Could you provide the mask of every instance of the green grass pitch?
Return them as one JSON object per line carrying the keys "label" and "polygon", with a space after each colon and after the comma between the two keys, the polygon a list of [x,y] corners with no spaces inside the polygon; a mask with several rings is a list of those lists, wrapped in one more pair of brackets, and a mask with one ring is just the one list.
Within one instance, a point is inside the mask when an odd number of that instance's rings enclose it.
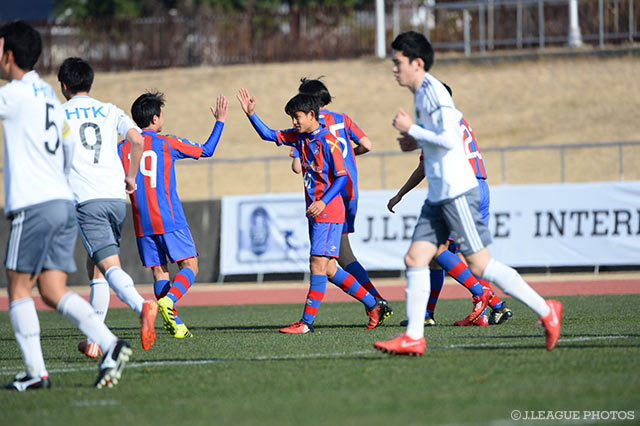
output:
{"label": "green grass pitch", "polygon": [[[39,312],[42,330],[42,345],[53,386],[51,390],[25,393],[0,391],[0,423],[4,425],[290,425],[336,425],[517,424],[511,420],[511,411],[581,411],[632,411],[636,422],[640,419],[640,295],[617,296],[575,296],[559,298],[564,304],[563,336],[554,352],[544,350],[544,337],[533,313],[515,301],[508,301],[516,316],[504,325],[487,327],[454,327],[449,324],[465,316],[471,307],[468,300],[441,300],[436,313],[437,327],[426,329],[428,349],[422,358],[390,356],[373,350],[372,342],[392,337],[403,330],[398,324],[405,316],[404,302],[392,302],[396,314],[383,326],[370,332],[364,328],[367,319],[360,303],[324,303],[316,319],[316,332],[305,335],[281,335],[276,330],[300,318],[302,305],[271,305],[180,308],[180,314],[197,337],[186,340],[172,339],[161,327],[161,317],[157,321],[158,340],[149,352],[142,351],[138,338],[137,317],[127,309],[111,309],[106,322],[118,336],[131,342],[135,353],[117,388],[98,390],[91,387],[97,372],[97,363],[80,355],[75,348],[82,335],[62,317],[53,311]],[[14,339],[7,312],[0,312],[0,379],[7,384],[22,367],[22,359]],[[533,424],[556,424],[548,421],[537,421]],[[569,424],[588,423],[583,419]]]}

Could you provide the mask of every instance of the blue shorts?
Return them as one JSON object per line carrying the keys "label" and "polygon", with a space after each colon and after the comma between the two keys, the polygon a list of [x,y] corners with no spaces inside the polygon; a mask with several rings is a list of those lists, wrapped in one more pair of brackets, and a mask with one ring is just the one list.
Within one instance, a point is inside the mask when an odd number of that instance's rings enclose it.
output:
{"label": "blue shorts", "polygon": [[[483,223],[488,227],[490,215],[489,211],[490,205],[490,191],[488,185],[484,179],[477,179],[480,198],[480,211],[482,218]],[[450,236],[449,239],[449,250],[454,253],[458,253],[460,251],[455,242]]]}
{"label": "blue shorts", "polygon": [[197,250],[188,226],[179,230],[163,234],[156,234],[148,236],[137,237],[137,244],[140,257],[142,262],[145,267],[167,265],[167,258],[172,263],[198,256]]}
{"label": "blue shorts", "polygon": [[358,204],[358,199],[347,201],[346,199],[344,203],[345,207],[345,220],[343,228],[342,233],[355,233],[355,222]]}
{"label": "blue shorts", "polygon": [[321,256],[335,258],[339,257],[340,246],[343,224],[318,222],[309,220],[310,255]]}

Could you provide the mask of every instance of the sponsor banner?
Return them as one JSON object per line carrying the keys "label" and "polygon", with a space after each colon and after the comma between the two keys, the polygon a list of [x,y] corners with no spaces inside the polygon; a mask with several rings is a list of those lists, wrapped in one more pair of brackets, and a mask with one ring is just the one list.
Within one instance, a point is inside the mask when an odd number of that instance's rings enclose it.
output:
{"label": "sponsor banner", "polygon": [[[540,267],[553,266],[636,265],[640,263],[640,182],[505,186],[491,187],[491,212],[490,227],[494,242],[489,248],[494,257],[510,265]],[[239,196],[223,197],[222,202],[221,261],[220,270],[223,275],[283,272],[308,272],[309,243],[304,198],[301,193]],[[426,195],[426,189],[414,189],[394,208],[395,214],[388,211],[387,202],[397,191],[361,191],[355,233],[350,235],[351,248],[365,268],[372,270],[404,270],[403,257],[410,243],[413,230]]]}

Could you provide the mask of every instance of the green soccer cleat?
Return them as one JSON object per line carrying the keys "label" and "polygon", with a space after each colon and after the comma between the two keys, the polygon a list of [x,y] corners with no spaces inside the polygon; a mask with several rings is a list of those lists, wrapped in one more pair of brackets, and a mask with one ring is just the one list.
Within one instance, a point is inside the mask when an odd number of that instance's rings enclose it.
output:
{"label": "green soccer cleat", "polygon": [[176,330],[174,334],[173,333],[173,337],[178,339],[195,337],[193,335],[188,329],[184,323],[179,323],[181,324],[176,324]]}
{"label": "green soccer cleat", "polygon": [[[426,327],[432,327],[437,325],[433,314],[429,314],[426,318],[425,316],[424,325]],[[400,326],[402,326],[406,327],[408,324],[408,320],[403,320],[400,322]]]}
{"label": "green soccer cleat", "polygon": [[173,301],[169,298],[165,296],[161,298],[157,301],[158,309],[163,319],[163,324],[165,329],[173,336],[175,336],[178,326],[175,320],[175,314],[174,305]]}

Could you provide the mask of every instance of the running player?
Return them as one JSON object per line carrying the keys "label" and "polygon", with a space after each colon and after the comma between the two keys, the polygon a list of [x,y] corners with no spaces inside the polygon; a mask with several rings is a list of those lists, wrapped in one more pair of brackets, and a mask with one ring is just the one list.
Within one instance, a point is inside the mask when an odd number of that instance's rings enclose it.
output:
{"label": "running player", "polygon": [[[110,295],[109,286],[140,318],[140,336],[143,349],[148,351],[155,341],[154,321],[157,313],[156,301],[145,301],[135,289],[133,279],[120,267],[119,248],[122,225],[126,216],[125,192],[132,193],[135,187],[135,176],[143,152],[144,141],[134,123],[122,110],[111,104],[101,102],[89,96],[95,75],[89,63],[80,58],[67,58],[59,68],[58,78],[63,96],[69,101],[62,105],[70,130],[68,138],[74,146],[74,156],[69,177],[69,181],[74,197],[81,238],[88,254],[87,267],[91,288],[90,303],[104,322],[108,310]],[[129,173],[126,177],[117,152],[118,135],[129,139],[133,144]],[[79,342],[78,348],[85,356],[96,358],[99,354],[99,346],[94,342]]]}
{"label": "running player", "polygon": [[410,31],[398,35],[392,44],[393,72],[398,84],[411,90],[414,95],[416,124],[403,109],[394,117],[393,126],[401,133],[400,146],[403,151],[411,151],[421,147],[424,154],[424,171],[429,184],[429,191],[414,231],[411,244],[405,257],[407,269],[407,304],[408,324],[406,333],[388,341],[380,341],[373,343],[376,349],[394,354],[423,355],[426,345],[424,337],[424,320],[430,289],[429,263],[437,254],[438,246],[445,243],[451,234],[468,262],[472,273],[498,285],[503,291],[530,307],[538,316],[545,330],[547,350],[554,350],[560,335],[562,312],[562,304],[554,299],[546,301],[535,292],[515,270],[492,258],[486,246],[491,242],[490,234],[480,215],[478,183],[469,164],[460,140],[461,135],[459,123],[463,115],[456,109],[451,97],[444,86],[428,72],[433,64],[434,52],[424,35]]}
{"label": "running player", "polygon": [[[480,326],[487,326],[491,324],[501,324],[513,316],[512,311],[506,305],[493,291],[489,283],[482,279],[482,283],[470,272],[454,240],[450,238],[448,243],[438,249],[438,253],[430,266],[431,291],[427,306],[427,315],[425,319],[425,326],[436,326],[434,312],[444,280],[444,271],[471,292],[474,309],[468,317],[454,323],[454,325],[463,326],[475,325]],[[459,124],[462,131],[462,140],[468,160],[472,167],[477,180],[480,192],[480,209],[484,223],[488,226],[489,216],[490,192],[486,181],[487,175],[477,141],[468,123],[462,118]],[[396,195],[389,200],[387,207],[393,214],[393,207],[410,191],[424,179],[424,158],[421,154],[420,162],[405,184],[400,189]],[[488,289],[491,296],[488,303],[492,310],[491,317],[487,318],[486,311],[473,320],[469,318],[477,316],[476,307],[483,297],[484,288]],[[450,87],[443,83],[450,95],[452,94]],[[406,326],[408,321],[404,320],[399,325]]]}
{"label": "running player", "polygon": [[[319,123],[330,131],[339,142],[348,180],[341,192],[342,199],[345,205],[345,221],[342,232],[338,263],[343,269],[354,277],[356,281],[385,306],[384,313],[379,325],[383,324],[385,320],[391,316],[393,312],[391,307],[372,283],[365,269],[358,261],[352,251],[349,240],[349,234],[354,232],[358,201],[357,166],[355,156],[363,154],[369,151],[372,145],[370,140],[358,126],[345,114],[337,113],[321,108],[319,113]],[[255,112],[255,98],[250,95],[246,89],[241,89],[238,98],[245,112],[256,130],[263,140],[281,143],[285,141],[295,141],[297,137],[297,131],[293,129],[275,131],[265,125]],[[331,102],[332,98],[324,83],[318,79],[312,80],[303,78],[299,87],[299,93],[309,94],[316,97],[320,107],[324,107]],[[301,172],[301,167],[298,150],[295,146],[291,148],[292,170],[297,173]],[[342,290],[353,295],[350,286],[341,286]]]}
{"label": "running player", "polygon": [[[176,188],[175,161],[179,159],[209,157],[213,155],[221,136],[228,111],[228,102],[222,94],[218,96],[215,109],[211,106],[211,112],[217,120],[207,141],[201,145],[173,136],[160,134],[164,125],[164,94],[157,92],[147,92],[137,98],[131,108],[132,116],[137,125],[143,129],[144,150],[135,182],[137,187],[130,197],[139,254],[144,266],[151,269],[154,279],[154,291],[166,330],[175,338],[194,337],[176,313],[175,305],[194,283],[198,270],[197,252]],[[117,148],[126,173],[129,174],[129,158],[133,149],[131,141],[125,140]],[[171,282],[166,259],[178,265],[179,271]]]}
{"label": "running player", "polygon": [[104,354],[95,384],[98,388],[116,385],[121,376],[122,370],[132,353],[129,344],[114,335],[85,300],[66,287],[67,274],[76,270],[73,255],[77,231],[77,225],[72,194],[65,177],[71,163],[73,145],[63,138],[68,132],[62,108],[51,86],[42,80],[33,68],[41,53],[41,37],[35,29],[23,21],[15,21],[0,28],[0,77],[10,82],[0,89],[0,114],[5,134],[4,178],[5,188],[5,216],[12,222],[4,261],[8,276],[9,316],[27,370],[4,388],[21,391],[48,388],[52,385],[44,361],[40,340],[40,325],[31,292],[36,281],[43,300],[77,326],[91,341],[96,342]]}

